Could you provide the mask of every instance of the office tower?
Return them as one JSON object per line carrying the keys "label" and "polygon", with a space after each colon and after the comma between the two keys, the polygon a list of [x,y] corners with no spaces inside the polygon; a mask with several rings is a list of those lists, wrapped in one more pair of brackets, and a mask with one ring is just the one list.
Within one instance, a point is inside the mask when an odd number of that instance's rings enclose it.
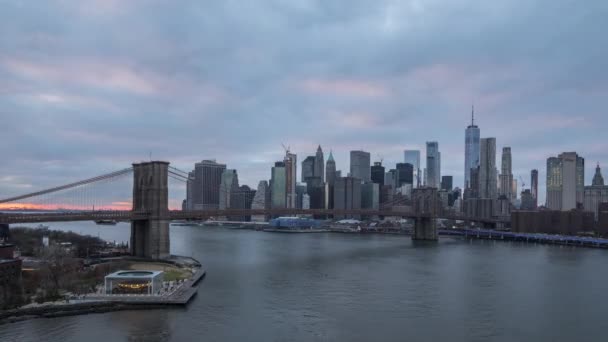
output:
{"label": "office tower", "polygon": [[[346,210],[353,209],[361,209],[361,179],[350,177],[341,177],[336,179],[334,187],[334,208]],[[344,218],[344,216],[336,215],[336,218]],[[348,215],[348,217],[358,218],[354,215]]]}
{"label": "office tower", "polygon": [[274,166],[271,171],[271,180],[270,184],[271,192],[271,208],[286,208],[286,170],[284,162],[276,162]]}
{"label": "office tower", "polygon": [[513,201],[513,185],[514,181],[512,171],[512,162],[511,147],[503,147],[502,152],[501,173],[499,177],[499,196],[506,198]]}
{"label": "office tower", "polygon": [[413,186],[417,188],[422,185],[422,174],[420,162],[420,150],[404,150],[404,163],[410,163],[413,167]]}
{"label": "office tower", "polygon": [[359,179],[363,182],[371,182],[371,177],[370,160],[371,160],[369,152],[359,151],[350,151],[350,177]]}
{"label": "office tower", "polygon": [[194,171],[192,171],[188,173],[188,179],[186,183],[186,196],[185,203],[183,206],[183,210],[193,210],[194,208],[194,203],[193,199],[194,193]]}
{"label": "office tower", "polygon": [[429,187],[440,188],[440,177],[441,159],[441,155],[438,148],[438,141],[426,142],[426,186]]}
{"label": "office tower", "polygon": [[310,200],[310,209],[322,209],[326,206],[324,201],[325,199],[324,189],[325,191],[324,183],[320,177],[309,177],[307,180],[307,191],[306,191],[309,196]]}
{"label": "office tower", "polygon": [[220,186],[222,179],[222,174],[226,168],[226,164],[220,164],[212,160],[203,160],[202,162],[196,163],[193,173],[194,175],[192,185],[192,204],[189,208],[196,210],[218,209],[220,201]]}
{"label": "office tower", "polygon": [[314,171],[315,157],[313,156],[309,156],[302,162],[301,181],[301,182],[305,183],[309,177],[314,177]]}
{"label": "office tower", "polygon": [[326,166],[326,175],[325,179],[328,184],[333,185],[335,181],[336,175],[336,164],[331,150],[330,149],[330,154],[327,161]]}
{"label": "office tower", "polygon": [[584,198],[584,159],[575,152],[565,152],[556,157],[551,157],[547,159],[547,176],[546,189],[547,193],[546,204],[549,209],[556,210],[569,210],[574,209],[582,205]]}
{"label": "office tower", "polygon": [[537,208],[536,203],[536,199],[534,198],[530,189],[526,189],[521,192],[521,203],[520,210],[534,210]]}
{"label": "office tower", "polygon": [[[251,209],[270,209],[270,202],[271,198],[270,189],[267,181],[263,180],[259,182],[259,184],[251,205]],[[265,221],[266,219],[265,215],[256,215],[252,217],[252,221]]]}
{"label": "office tower", "polygon": [[531,179],[530,188],[531,194],[534,200],[534,207],[535,209],[538,205],[538,170],[534,169],[531,172]]}
{"label": "office tower", "polygon": [[287,195],[286,200],[286,204],[288,208],[295,208],[296,206],[297,195],[296,192],[297,170],[297,158],[296,154],[290,153],[288,149],[284,158],[284,162],[286,170],[286,191]]}
{"label": "office tower", "polygon": [[[253,199],[255,198],[256,190],[251,189],[248,185],[242,185],[233,191],[230,197],[230,209],[252,209]],[[249,221],[253,218],[250,216],[238,216],[234,217],[230,217],[230,221]]]}
{"label": "office tower", "polygon": [[584,210],[594,212],[596,221],[598,219],[598,215],[599,207],[600,203],[604,203],[608,202],[608,186],[605,185],[604,181],[599,164],[598,163],[592,182],[592,186],[584,186]]}
{"label": "office tower", "polygon": [[324,181],[325,174],[324,169],[324,157],[323,152],[320,145],[319,145],[315,155],[314,170],[314,176],[320,178],[323,183]]}
{"label": "office tower", "polygon": [[442,176],[441,187],[442,190],[451,191],[452,191],[453,187],[453,176]]}
{"label": "office tower", "polygon": [[361,209],[372,209],[376,210],[379,209],[380,195],[380,187],[378,183],[365,183],[361,185]]}
{"label": "office tower", "polygon": [[392,169],[385,173],[384,181],[384,185],[391,186],[394,191],[398,186],[397,181],[397,171],[396,169]]}
{"label": "office tower", "polygon": [[516,179],[513,179],[512,184],[512,188],[511,192],[512,196],[511,201],[514,202],[517,200],[518,187],[518,183]]}
{"label": "office tower", "polygon": [[414,172],[414,166],[409,163],[397,163],[396,166],[397,175],[396,186],[399,187],[403,186],[404,184],[408,184],[413,186]]}
{"label": "office tower", "polygon": [[297,184],[296,187],[297,200],[296,204],[296,208],[302,209],[303,203],[303,195],[307,193],[307,188],[306,184]]}
{"label": "office tower", "polygon": [[385,168],[383,167],[381,162],[374,162],[374,164],[371,168],[371,181],[374,183],[380,184],[380,187],[384,185],[385,172]]}
{"label": "office tower", "polygon": [[479,185],[479,198],[486,199],[497,199],[497,180],[496,157],[496,138],[482,138],[480,141],[480,148]]}
{"label": "office tower", "polygon": [[219,209],[227,209],[231,208],[231,197],[235,191],[239,190],[238,178],[237,171],[233,169],[227,169],[222,173],[221,180],[219,196]]}
{"label": "office tower", "polygon": [[480,131],[479,127],[474,124],[474,108],[472,108],[471,117],[471,125],[468,126],[465,131],[465,183],[464,185],[465,189],[472,187],[471,178],[470,174],[472,169],[476,169],[479,165],[480,159]]}

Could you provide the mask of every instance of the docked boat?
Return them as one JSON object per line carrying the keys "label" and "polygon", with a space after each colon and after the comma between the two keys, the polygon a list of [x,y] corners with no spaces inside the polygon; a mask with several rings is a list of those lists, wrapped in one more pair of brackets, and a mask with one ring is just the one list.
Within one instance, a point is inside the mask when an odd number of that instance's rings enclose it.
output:
{"label": "docked boat", "polygon": [[116,225],[117,223],[117,221],[115,220],[97,220],[94,222],[98,225]]}

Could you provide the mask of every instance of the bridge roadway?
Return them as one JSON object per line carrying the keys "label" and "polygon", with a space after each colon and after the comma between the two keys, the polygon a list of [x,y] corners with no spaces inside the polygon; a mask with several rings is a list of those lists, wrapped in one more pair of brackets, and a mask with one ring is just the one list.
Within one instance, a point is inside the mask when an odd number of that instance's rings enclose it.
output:
{"label": "bridge roadway", "polygon": [[[354,209],[350,210],[333,209],[227,209],[225,210],[211,210],[169,211],[167,218],[171,220],[203,220],[222,216],[227,217],[260,215],[283,216],[289,215],[350,216],[354,215],[371,216],[382,216],[408,218],[430,218],[431,214],[417,214],[411,211]],[[149,213],[134,211],[63,211],[59,212],[46,212],[42,213],[32,212],[6,213],[0,214],[0,224],[34,223],[45,222],[90,221],[105,220],[128,221],[145,220],[149,218]],[[510,217],[494,218],[483,218],[467,217],[459,215],[440,215],[435,218],[468,221],[489,224],[506,223],[510,222]]]}

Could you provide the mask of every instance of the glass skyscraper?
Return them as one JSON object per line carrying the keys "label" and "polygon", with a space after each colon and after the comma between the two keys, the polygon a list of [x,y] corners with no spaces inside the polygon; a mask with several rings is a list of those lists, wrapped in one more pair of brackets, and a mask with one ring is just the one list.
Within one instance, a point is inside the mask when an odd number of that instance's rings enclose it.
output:
{"label": "glass skyscraper", "polygon": [[422,181],[421,177],[420,156],[420,150],[404,150],[404,163],[410,163],[413,167],[413,187],[420,187]]}
{"label": "glass skyscraper", "polygon": [[480,129],[474,123],[474,110],[472,107],[471,120],[471,125],[469,125],[465,131],[465,181],[464,185],[465,189],[467,188],[471,188],[471,169],[479,167],[480,149]]}

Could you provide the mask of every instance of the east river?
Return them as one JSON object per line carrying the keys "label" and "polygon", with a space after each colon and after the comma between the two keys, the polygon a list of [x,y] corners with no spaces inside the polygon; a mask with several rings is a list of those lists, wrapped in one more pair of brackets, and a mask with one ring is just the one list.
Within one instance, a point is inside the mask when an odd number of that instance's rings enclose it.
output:
{"label": "east river", "polygon": [[[172,253],[194,257],[202,263],[207,273],[194,300],[188,307],[179,309],[119,312],[49,319],[38,319],[0,326],[0,341],[88,341],[367,341],[606,341],[608,337],[608,251],[580,248],[442,238],[438,244],[415,244],[406,236],[331,234],[288,234],[184,226],[171,228]],[[129,225],[102,226],[86,223],[51,223],[51,228],[93,235],[112,241],[129,241]]]}

